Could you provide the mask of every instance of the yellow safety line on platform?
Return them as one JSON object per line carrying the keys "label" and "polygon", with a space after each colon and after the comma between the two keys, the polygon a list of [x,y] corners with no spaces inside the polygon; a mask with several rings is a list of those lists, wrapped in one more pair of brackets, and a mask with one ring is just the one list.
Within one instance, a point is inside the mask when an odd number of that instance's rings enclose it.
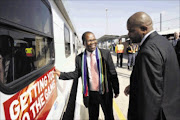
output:
{"label": "yellow safety line on platform", "polygon": [[114,99],[113,100],[113,106],[118,116],[119,120],[126,120],[126,119],[119,108]]}

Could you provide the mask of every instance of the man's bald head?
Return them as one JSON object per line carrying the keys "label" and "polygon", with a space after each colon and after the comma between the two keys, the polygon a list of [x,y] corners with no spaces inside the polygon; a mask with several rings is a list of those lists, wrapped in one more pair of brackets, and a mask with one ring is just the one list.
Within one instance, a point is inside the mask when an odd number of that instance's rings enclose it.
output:
{"label": "man's bald head", "polygon": [[153,30],[153,26],[151,17],[147,14],[144,12],[138,12],[134,14],[128,19],[127,24],[127,28],[129,32],[128,34],[130,38],[133,42],[137,43],[141,42],[142,38],[148,33]]}
{"label": "man's bald head", "polygon": [[174,37],[176,40],[179,39],[179,32],[175,32],[174,35]]}
{"label": "man's bald head", "polygon": [[151,17],[147,14],[144,12],[138,12],[134,14],[128,19],[127,25],[128,24],[139,27],[142,26],[146,26],[150,28],[148,29],[153,29],[152,26],[153,26]]}

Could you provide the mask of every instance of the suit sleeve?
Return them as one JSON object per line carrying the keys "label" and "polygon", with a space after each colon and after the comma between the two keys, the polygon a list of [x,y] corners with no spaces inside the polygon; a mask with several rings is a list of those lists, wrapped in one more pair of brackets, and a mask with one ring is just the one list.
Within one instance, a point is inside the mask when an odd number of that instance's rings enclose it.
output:
{"label": "suit sleeve", "polygon": [[138,90],[139,94],[138,95],[138,99],[141,105],[143,111],[146,112],[150,110],[152,110],[152,105],[154,110],[155,111],[159,111],[160,106],[161,104],[163,93],[163,71],[164,67],[163,63],[163,58],[159,51],[155,48],[149,47],[149,49],[147,49],[143,52],[141,57],[140,60],[141,65],[137,65],[142,67],[140,67],[139,71],[141,71],[139,75],[140,80],[136,80],[138,81]]}
{"label": "suit sleeve", "polygon": [[78,79],[79,78],[81,74],[80,67],[80,62],[79,64],[80,60],[79,62],[80,57],[78,56],[76,56],[75,62],[76,68],[75,66],[75,71],[71,72],[61,72],[59,79],[67,80],[72,79]]}
{"label": "suit sleeve", "polygon": [[112,84],[112,86],[115,94],[119,94],[119,83],[116,70],[115,69],[111,54],[110,53],[108,50],[108,57],[107,62],[108,70],[110,74],[110,78],[109,76],[110,80],[109,80]]}

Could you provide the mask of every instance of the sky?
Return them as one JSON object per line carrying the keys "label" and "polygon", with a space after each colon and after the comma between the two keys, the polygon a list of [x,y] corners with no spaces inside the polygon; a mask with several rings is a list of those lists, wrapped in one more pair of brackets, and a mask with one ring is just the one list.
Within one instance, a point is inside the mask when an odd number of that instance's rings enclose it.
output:
{"label": "sky", "polygon": [[148,14],[149,14],[153,21],[155,31],[160,31],[160,15],[161,13],[162,27],[162,31],[166,30],[180,27],[180,0],[63,0],[63,2],[71,20],[80,38],[84,32],[89,31],[93,32],[95,34],[96,38],[100,38],[102,36],[106,34],[111,35],[124,35],[128,33],[126,25],[128,18],[136,12],[142,11],[147,13]]}

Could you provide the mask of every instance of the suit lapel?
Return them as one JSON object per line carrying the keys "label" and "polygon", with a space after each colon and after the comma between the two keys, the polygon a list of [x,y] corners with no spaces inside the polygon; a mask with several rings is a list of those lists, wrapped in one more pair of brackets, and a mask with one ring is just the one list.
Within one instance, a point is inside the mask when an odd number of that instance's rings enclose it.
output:
{"label": "suit lapel", "polygon": [[[87,78],[88,90],[90,86],[89,85],[89,74],[87,62],[86,63],[87,68],[86,66],[87,75],[86,78]],[[87,54],[86,49],[84,52],[86,52],[86,56]],[[86,57],[86,62],[87,60],[87,55]]]}

